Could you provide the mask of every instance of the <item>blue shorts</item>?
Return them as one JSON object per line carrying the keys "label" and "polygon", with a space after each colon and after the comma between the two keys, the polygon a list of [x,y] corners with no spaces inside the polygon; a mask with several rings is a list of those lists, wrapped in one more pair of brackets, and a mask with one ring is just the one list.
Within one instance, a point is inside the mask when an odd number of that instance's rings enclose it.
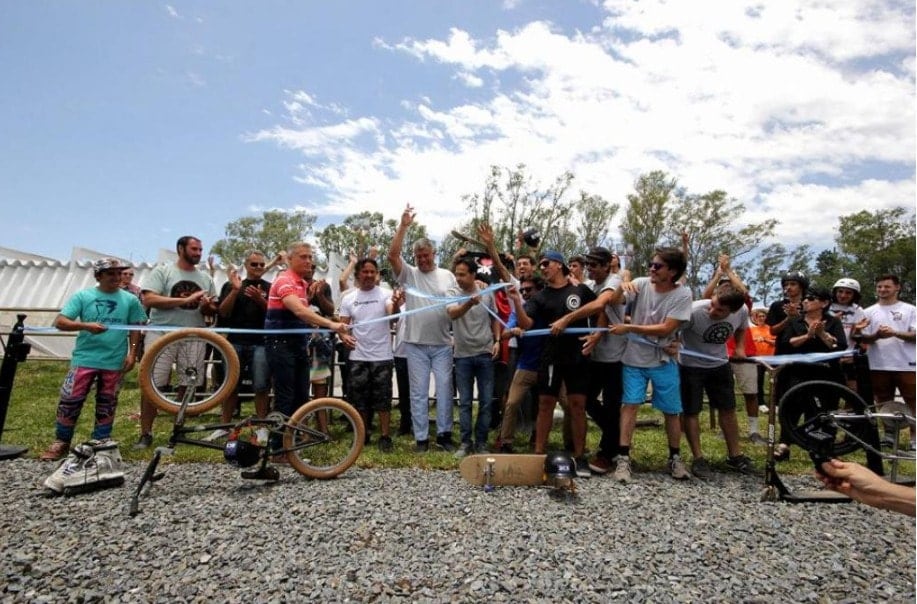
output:
{"label": "blue shorts", "polygon": [[644,368],[624,365],[622,374],[623,384],[623,391],[622,404],[629,405],[637,405],[645,403],[647,386],[650,382],[653,387],[652,403],[653,407],[665,414],[676,415],[682,412],[680,392],[679,370],[676,362],[668,362],[653,368]]}

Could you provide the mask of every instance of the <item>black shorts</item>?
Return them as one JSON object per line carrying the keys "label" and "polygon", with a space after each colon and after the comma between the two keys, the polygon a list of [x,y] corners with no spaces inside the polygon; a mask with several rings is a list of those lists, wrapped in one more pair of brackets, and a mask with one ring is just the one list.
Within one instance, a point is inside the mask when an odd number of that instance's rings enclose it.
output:
{"label": "black shorts", "polygon": [[714,368],[703,368],[680,366],[680,388],[684,415],[697,415],[702,411],[704,391],[706,392],[711,409],[732,410],[736,408],[736,400],[733,374],[729,362]]}
{"label": "black shorts", "polygon": [[586,395],[588,391],[589,364],[585,363],[568,363],[566,364],[556,364],[544,367],[539,370],[537,387],[539,395],[547,395],[556,397],[560,394],[561,384],[565,384],[567,395],[575,394]]}
{"label": "black shorts", "polygon": [[380,412],[390,411],[392,400],[392,380],[394,361],[360,361],[350,360],[348,364],[349,370],[349,381],[348,394],[352,405],[361,412],[375,411]]}

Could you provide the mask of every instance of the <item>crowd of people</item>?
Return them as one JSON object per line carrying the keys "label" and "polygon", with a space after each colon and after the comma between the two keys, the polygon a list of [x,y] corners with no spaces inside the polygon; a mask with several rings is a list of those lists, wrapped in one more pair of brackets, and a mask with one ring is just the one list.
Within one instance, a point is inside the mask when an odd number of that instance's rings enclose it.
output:
{"label": "crowd of people", "polygon": [[[271,283],[263,278],[271,265],[262,251],[249,251],[242,260],[245,276],[233,268],[218,296],[212,276],[200,268],[203,242],[188,235],[177,240],[177,262],[157,266],[139,286],[132,283],[133,270],[108,257],[93,264],[97,286],[78,293],[65,305],[55,323],[60,330],[80,331],[57,413],[55,439],[40,458],[55,461],[68,453],[75,425],[92,384],[97,382],[95,439],[110,436],[121,376],[133,367],[142,344],[139,332],[107,329],[114,324],[199,328],[211,323],[247,331],[227,335],[249,373],[256,414],[263,416],[272,409],[288,415],[311,397],[325,396],[337,340],[345,398],[361,413],[367,426],[378,425],[377,445],[383,453],[393,451],[393,378],[397,385],[400,436],[411,436],[418,454],[435,447],[460,457],[476,452],[515,452],[520,408],[530,408],[534,417],[534,433],[524,439],[534,453],[546,453],[558,402],[564,409],[563,441],[581,473],[610,474],[620,483],[632,480],[631,452],[638,408],[648,400],[664,419],[670,475],[679,480],[710,477],[715,465],[746,474],[754,471],[752,460],[744,453],[736,407],[736,387],[744,399],[750,444],[763,444],[757,417],[763,391],[763,368],[743,361],[745,357],[867,349],[876,404],[881,405],[899,396],[914,414],[916,307],[898,299],[901,283],[896,275],[876,276],[877,303],[865,309],[858,305],[862,288],[856,280],[840,275],[831,291],[815,286],[801,271],[788,271],[780,280],[784,296],[766,308],[754,308],[745,285],[724,255],[700,300],[685,286],[686,249],[657,248],[648,266],[648,276],[633,278],[616,254],[601,246],[569,259],[530,240],[528,249],[497,250],[492,230],[483,223],[476,234],[486,252],[459,250],[448,269],[437,266],[435,244],[426,238],[411,242],[411,264],[402,254],[416,212],[409,204],[402,214],[387,257],[395,283],[391,290],[382,281],[376,250],[364,257],[353,256],[340,282],[340,304],[335,307],[328,282],[316,280],[312,246],[297,242],[278,260],[284,264]],[[722,463],[710,463],[701,445],[699,416],[705,399],[715,414],[728,452]],[[850,358],[841,356],[819,364],[820,376],[856,388]],[[142,399],[137,449],[151,446],[155,406]],[[780,373],[776,396],[810,375],[809,365],[793,364]],[[166,383],[171,360],[163,355],[152,370],[155,383]],[[601,433],[597,451],[586,451],[587,422],[591,419]],[[326,334],[290,335],[276,331],[311,327],[326,330]],[[236,394],[223,404],[223,421],[229,421],[239,401]],[[790,456],[789,442],[784,437],[774,453],[778,460]],[[458,393],[459,439],[453,434],[454,393]],[[164,332],[152,330],[145,333],[146,347]],[[886,429],[883,441],[897,445],[898,434]],[[432,376],[436,422],[430,422]],[[691,451],[690,465],[681,452],[682,439]],[[913,424],[905,447],[916,448]],[[204,362],[203,344],[200,350],[187,351]]]}

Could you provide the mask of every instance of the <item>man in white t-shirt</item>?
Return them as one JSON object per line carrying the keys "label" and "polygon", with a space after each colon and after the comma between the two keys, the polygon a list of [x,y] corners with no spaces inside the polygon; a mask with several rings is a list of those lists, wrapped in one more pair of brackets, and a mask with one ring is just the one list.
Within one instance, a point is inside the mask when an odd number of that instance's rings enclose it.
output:
{"label": "man in white t-shirt", "polygon": [[[864,311],[869,324],[863,329],[861,342],[869,344],[868,354],[873,392],[877,404],[893,401],[896,388],[914,416],[915,412],[915,338],[917,331],[917,307],[897,299],[901,288],[899,278],[895,275],[887,274],[876,278],[877,303]],[[915,451],[915,426],[910,424],[910,449]],[[886,434],[885,440],[894,442],[896,435]]]}
{"label": "man in white t-shirt", "polygon": [[393,306],[390,294],[377,285],[379,272],[376,260],[369,258],[358,260],[355,266],[357,287],[344,296],[340,309],[340,321],[352,326],[352,338],[343,339],[350,349],[347,362],[350,378],[349,400],[363,417],[365,426],[369,426],[372,411],[378,414],[381,434],[378,444],[381,451],[386,453],[391,451],[390,422],[392,394],[393,355],[389,321],[384,319],[392,314]]}

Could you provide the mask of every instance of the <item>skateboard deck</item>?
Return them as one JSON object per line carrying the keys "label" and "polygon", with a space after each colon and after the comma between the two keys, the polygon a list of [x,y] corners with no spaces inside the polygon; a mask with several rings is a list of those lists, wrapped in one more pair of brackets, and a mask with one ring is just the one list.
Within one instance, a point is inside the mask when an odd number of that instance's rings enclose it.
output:
{"label": "skateboard deck", "polygon": [[493,459],[493,473],[489,483],[494,486],[535,486],[545,484],[544,469],[545,454],[476,454],[465,457],[460,463],[459,470],[462,478],[473,485],[482,486],[486,484],[489,459]]}

